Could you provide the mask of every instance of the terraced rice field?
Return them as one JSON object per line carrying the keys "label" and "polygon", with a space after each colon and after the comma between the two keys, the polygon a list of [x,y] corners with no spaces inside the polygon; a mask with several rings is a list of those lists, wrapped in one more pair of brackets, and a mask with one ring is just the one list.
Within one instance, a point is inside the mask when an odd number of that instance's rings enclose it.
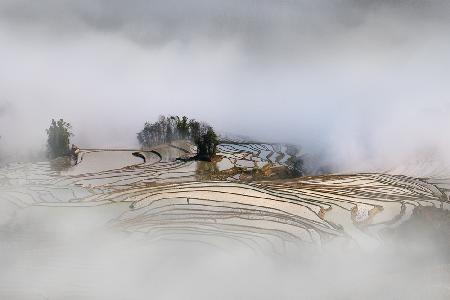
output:
{"label": "terraced rice field", "polygon": [[269,164],[276,166],[281,166],[286,165],[288,159],[294,156],[293,153],[288,153],[288,146],[277,144],[262,144],[248,143],[234,144],[231,143],[227,144],[222,144],[218,146],[218,154],[224,157],[219,164],[219,170],[225,170],[233,167],[252,168],[261,168]]}
{"label": "terraced rice field", "polygon": [[[107,223],[128,234],[142,236],[149,240],[168,239],[191,239],[210,243],[213,236],[216,243],[243,245],[255,251],[269,251],[281,254],[303,246],[317,247],[336,242],[353,243],[361,247],[371,247],[381,242],[383,230],[395,227],[409,219],[415,207],[427,206],[450,209],[448,179],[419,179],[406,176],[368,173],[364,174],[315,176],[281,180],[239,181],[237,177],[223,180],[198,180],[198,162],[175,160],[180,156],[192,153],[195,149],[187,143],[161,146],[143,153],[147,160],[132,156],[132,151],[89,150],[83,152],[83,158],[77,165],[61,169],[56,167],[54,162],[12,164],[0,170],[0,200],[5,208],[2,212],[2,220],[8,220],[18,210],[33,206],[91,206],[129,204]],[[261,168],[267,165],[276,167],[285,165],[288,159],[296,154],[288,154],[287,146],[263,144],[221,144],[217,155],[222,157],[218,168],[222,170],[233,168]]]}

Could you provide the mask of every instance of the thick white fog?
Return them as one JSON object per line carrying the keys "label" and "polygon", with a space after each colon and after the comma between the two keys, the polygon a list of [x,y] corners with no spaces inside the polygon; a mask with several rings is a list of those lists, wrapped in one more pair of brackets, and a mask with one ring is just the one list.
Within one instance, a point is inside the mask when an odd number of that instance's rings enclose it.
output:
{"label": "thick white fog", "polygon": [[14,216],[14,221],[1,230],[0,283],[0,295],[6,299],[209,299],[434,299],[448,299],[448,275],[443,267],[436,265],[448,258],[448,253],[440,251],[438,241],[423,234],[413,239],[389,240],[382,246],[367,252],[351,245],[326,245],[321,249],[312,248],[290,254],[256,253],[245,247],[226,246],[222,248],[213,243],[209,244],[176,240],[156,240],[152,243],[137,234],[130,236],[112,228],[105,228],[104,223],[114,216],[113,212],[118,207],[88,208],[48,208],[39,206],[23,210]]}
{"label": "thick white fog", "polygon": [[431,155],[441,163],[449,164],[449,143],[444,134],[450,130],[449,112],[450,38],[448,32],[450,9],[447,1],[240,1],[126,1],[46,1],[34,2],[1,0],[0,5],[0,116],[1,146],[12,152],[28,152],[44,145],[46,128],[51,118],[63,117],[72,123],[77,144],[87,147],[111,147],[136,145],[135,134],[147,120],[154,120],[159,114],[183,114],[209,122],[221,132],[237,133],[268,141],[281,141],[301,144],[309,153],[318,154],[339,170],[390,169],[398,163],[427,160]]}
{"label": "thick white fog", "polygon": [[[73,142],[82,148],[138,148],[136,136],[146,121],[154,121],[160,115],[182,115],[208,122],[220,133],[243,135],[260,141],[298,144],[316,166],[337,172],[376,171],[420,177],[450,175],[450,0],[183,0],[79,0],[0,0],[0,162],[43,158],[47,129],[52,118],[63,118],[72,124],[74,135]],[[387,239],[368,249],[347,241],[344,245],[331,243],[284,255],[254,253],[243,247],[222,249],[210,245],[175,241],[148,241],[137,232],[127,234],[111,225],[119,214],[129,210],[128,204],[117,203],[96,207],[45,207],[35,203],[16,210],[13,195],[0,203],[0,298],[15,299],[448,299],[450,278],[447,236],[431,237],[419,227],[408,227],[414,238]],[[52,196],[43,187],[14,187],[10,182],[20,186],[22,178],[13,176],[4,180],[12,195],[34,193],[43,198]]]}

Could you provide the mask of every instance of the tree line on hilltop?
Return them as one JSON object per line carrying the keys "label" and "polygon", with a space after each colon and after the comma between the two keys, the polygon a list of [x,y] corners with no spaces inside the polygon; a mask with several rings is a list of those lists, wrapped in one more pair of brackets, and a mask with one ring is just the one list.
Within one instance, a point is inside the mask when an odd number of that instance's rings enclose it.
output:
{"label": "tree line on hilltop", "polygon": [[[143,129],[137,134],[137,138],[140,144],[143,148],[149,148],[161,144],[169,143],[176,140],[191,140],[197,147],[197,152],[194,159],[205,160],[211,160],[216,152],[216,148],[219,143],[218,138],[213,128],[206,123],[197,121],[194,119],[190,119],[185,116],[160,116],[156,122],[152,123],[146,122]],[[50,126],[46,131],[47,135],[47,156],[52,159],[64,156],[71,155],[73,151],[70,147],[70,138],[73,136],[71,124],[62,119],[56,120],[52,119]]]}
{"label": "tree line on hilltop", "polygon": [[146,122],[143,129],[137,134],[137,138],[142,147],[146,147],[148,148],[160,144],[170,143],[175,140],[189,140],[196,144],[197,148],[197,152],[196,159],[205,160],[211,160],[216,152],[216,148],[219,143],[218,138],[213,128],[205,122],[200,122],[194,119],[190,119],[185,116],[160,116],[157,122],[152,123]]}

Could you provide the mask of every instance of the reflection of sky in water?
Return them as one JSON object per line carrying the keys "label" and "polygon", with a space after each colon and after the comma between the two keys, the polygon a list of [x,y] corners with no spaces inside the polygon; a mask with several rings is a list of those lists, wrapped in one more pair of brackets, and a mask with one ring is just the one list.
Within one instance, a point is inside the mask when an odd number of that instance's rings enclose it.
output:
{"label": "reflection of sky in water", "polygon": [[123,168],[132,165],[143,163],[143,159],[132,155],[132,151],[89,151],[87,152],[81,152],[80,155],[82,155],[82,161],[80,162],[69,170],[63,173],[63,175],[76,175],[88,173],[94,173],[103,171]]}
{"label": "reflection of sky in water", "polygon": [[[443,201],[437,188],[416,179],[400,176],[369,174],[304,177],[282,181],[240,183],[225,181],[195,181],[198,167],[215,172],[210,163],[202,162],[162,161],[153,153],[145,165],[129,151],[91,152],[92,156],[72,170],[91,172],[76,175],[55,170],[50,163],[26,164],[14,164],[0,170],[0,252],[0,296],[6,299],[42,299],[36,293],[69,299],[91,298],[128,299],[131,292],[140,293],[152,284],[147,281],[158,282],[164,270],[171,270],[171,280],[186,269],[186,262],[195,261],[189,269],[191,274],[182,279],[192,287],[192,272],[216,269],[219,274],[224,274],[219,266],[227,256],[226,265],[233,266],[234,271],[228,274],[235,280],[237,275],[233,273],[244,263],[256,262],[248,275],[255,279],[262,271],[252,272],[270,257],[287,260],[286,265],[295,266],[296,274],[285,277],[270,268],[270,282],[274,285],[274,273],[285,282],[295,275],[296,281],[292,286],[298,286],[298,276],[304,276],[299,282],[320,283],[325,279],[335,281],[343,276],[337,270],[350,270],[355,273],[345,275],[344,291],[334,291],[333,295],[351,290],[348,283],[363,285],[368,279],[363,276],[369,269],[371,284],[364,287],[365,292],[372,287],[374,278],[384,278],[393,272],[380,269],[380,261],[374,263],[373,253],[392,251],[382,238],[385,231],[405,225],[416,216],[411,212],[417,208],[450,207],[449,203]],[[380,260],[392,269],[392,259],[405,259],[405,266],[414,266],[415,259],[408,257],[411,246],[407,245],[408,251],[401,251]],[[430,259],[426,262],[440,261],[431,241],[420,243],[425,252]],[[294,263],[306,258],[311,265],[313,254],[317,256],[313,266],[308,268],[303,264]],[[144,293],[150,296],[162,291],[160,285],[156,285]],[[224,158],[217,163],[218,168],[231,166],[230,158]],[[122,295],[109,285],[116,280],[121,282]],[[406,272],[401,275],[408,283],[418,279]],[[335,257],[338,262],[345,261],[339,268],[329,268]],[[166,149],[167,158],[178,150]],[[320,275],[311,282],[310,278],[315,271]],[[441,187],[448,187],[448,181],[438,182]],[[235,153],[235,160],[239,161],[243,153]],[[252,156],[248,163],[263,158]],[[447,299],[432,294],[432,299]],[[388,286],[389,291],[396,291],[396,287]],[[311,291],[311,299],[319,294]],[[446,279],[439,273],[439,282]],[[203,268],[198,266],[210,259]],[[339,255],[329,254],[336,249]],[[384,280],[382,291],[387,290]],[[195,275],[196,283],[200,275]]]}

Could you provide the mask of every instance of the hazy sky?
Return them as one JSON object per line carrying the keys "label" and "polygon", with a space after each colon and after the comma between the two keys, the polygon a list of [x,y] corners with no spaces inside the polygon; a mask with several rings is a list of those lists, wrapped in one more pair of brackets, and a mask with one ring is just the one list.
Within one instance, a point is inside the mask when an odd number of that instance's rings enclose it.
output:
{"label": "hazy sky", "polygon": [[0,0],[0,123],[1,147],[11,149],[41,146],[45,143],[45,130],[51,118],[63,117],[73,124],[76,142],[82,146],[124,146],[136,144],[135,134],[147,119],[152,121],[160,114],[183,114],[207,121],[223,132],[242,134],[270,141],[284,141],[300,143],[311,153],[320,153],[342,170],[395,167],[399,161],[412,162],[432,157],[446,164],[450,162],[448,134],[450,130],[450,2],[446,0],[362,1],[351,0],[279,1],[254,0],[116,1],[87,0],[83,1],[46,0],[40,1]]}

